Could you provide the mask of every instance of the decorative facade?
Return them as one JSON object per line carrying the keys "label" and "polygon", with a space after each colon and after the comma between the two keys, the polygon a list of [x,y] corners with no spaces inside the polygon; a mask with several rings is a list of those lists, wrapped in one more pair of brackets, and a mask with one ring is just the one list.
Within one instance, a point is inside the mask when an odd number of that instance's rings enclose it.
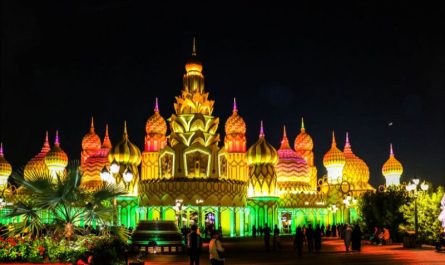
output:
{"label": "decorative facade", "polygon": [[[176,220],[180,226],[196,223],[202,226],[221,227],[225,236],[244,236],[251,233],[252,227],[277,225],[285,232],[295,231],[296,227],[309,224],[328,224],[354,220],[354,205],[347,207],[343,202],[347,196],[359,197],[363,192],[375,190],[369,184],[370,173],[366,163],[354,153],[347,134],[343,152],[338,147],[333,133],[331,149],[324,155],[323,162],[328,174],[318,179],[318,171],[314,163],[313,140],[306,130],[303,119],[292,149],[285,127],[281,144],[277,149],[267,141],[262,121],[258,140],[247,149],[246,142],[246,124],[234,98],[232,113],[223,126],[225,134],[222,146],[218,128],[220,121],[213,113],[215,101],[210,98],[204,84],[203,66],[193,45],[192,55],[186,62],[182,91],[175,101],[173,113],[167,120],[161,115],[157,98],[154,105],[154,113],[146,120],[144,144],[142,151],[131,142],[125,122],[121,140],[113,146],[110,141],[107,126],[103,142],[96,133],[93,118],[88,131],[81,142],[80,167],[84,175],[82,187],[92,189],[108,181],[124,185],[129,194],[117,198],[117,223],[134,228],[139,220]],[[42,172],[49,172],[53,175],[64,170],[68,162],[68,156],[61,148],[57,131],[54,146],[50,147],[47,134],[41,152],[30,160],[25,169],[25,177]],[[403,168],[395,158],[391,148],[390,157],[381,170],[387,181],[387,185],[398,184]],[[10,175],[11,167],[4,157],[2,148],[0,148],[0,177]],[[343,214],[332,210],[332,204],[344,209]],[[106,180],[102,174],[111,171],[111,176]]]}

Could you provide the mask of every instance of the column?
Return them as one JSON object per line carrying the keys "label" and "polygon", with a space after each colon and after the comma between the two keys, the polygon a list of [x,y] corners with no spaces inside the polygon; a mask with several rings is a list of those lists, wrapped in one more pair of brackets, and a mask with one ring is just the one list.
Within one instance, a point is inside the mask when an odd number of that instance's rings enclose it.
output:
{"label": "column", "polygon": [[228,210],[230,210],[230,236],[233,237],[236,235],[235,216],[235,211],[234,207],[232,207]]}

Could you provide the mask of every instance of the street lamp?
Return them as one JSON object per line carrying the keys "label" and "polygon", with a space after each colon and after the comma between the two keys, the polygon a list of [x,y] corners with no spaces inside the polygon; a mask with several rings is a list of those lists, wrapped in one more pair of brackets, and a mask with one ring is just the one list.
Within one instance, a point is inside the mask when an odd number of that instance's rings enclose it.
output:
{"label": "street lamp", "polygon": [[178,217],[177,220],[178,218],[178,227],[180,227],[182,216],[181,212],[183,203],[183,200],[181,199],[176,199],[174,209],[176,209]]}
{"label": "street lamp", "polygon": [[110,169],[112,174],[117,174],[119,172],[120,166],[114,158],[110,166]]}
{"label": "street lamp", "polygon": [[332,205],[328,206],[327,210],[328,208],[328,212],[329,211],[333,213],[333,224],[337,223],[336,222],[335,214],[338,209],[337,205],[333,204],[335,205]]}
{"label": "street lamp", "polygon": [[106,168],[108,167],[104,166],[100,173],[100,176],[104,184],[107,183],[111,182],[111,177],[112,179],[111,172]]}
{"label": "street lamp", "polygon": [[419,185],[420,181],[419,179],[412,179],[412,183],[408,183],[406,186],[406,190],[409,192],[407,193],[413,197],[414,197],[415,223],[415,232],[416,238],[418,235],[418,219],[417,202],[417,198],[419,193],[425,191],[427,191],[429,187],[429,185],[424,182],[423,183]]}
{"label": "street lamp", "polygon": [[132,180],[134,175],[133,174],[130,168],[128,167],[127,167],[123,174],[123,179],[126,184],[126,186],[129,185],[129,184]]}
{"label": "street lamp", "polygon": [[[357,202],[357,200],[352,196],[348,194],[345,198],[344,197],[343,203],[345,206],[345,210],[347,210],[348,211],[347,216],[347,223],[350,223],[350,208],[354,206]],[[344,211],[343,213],[343,220],[344,218]]]}

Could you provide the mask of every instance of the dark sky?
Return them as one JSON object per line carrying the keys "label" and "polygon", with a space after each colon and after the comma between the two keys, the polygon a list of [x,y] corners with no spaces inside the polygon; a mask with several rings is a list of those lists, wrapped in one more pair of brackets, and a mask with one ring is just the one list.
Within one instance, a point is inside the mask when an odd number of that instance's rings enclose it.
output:
{"label": "dark sky", "polygon": [[174,96],[180,94],[184,64],[191,52],[192,37],[196,35],[198,53],[204,64],[207,91],[216,102],[214,115],[221,117],[220,132],[223,138],[223,124],[231,112],[233,97],[237,97],[239,109],[248,126],[248,146],[257,140],[260,119],[264,119],[266,138],[278,148],[282,133],[282,125],[286,124],[292,143],[299,130],[300,117],[304,115],[307,129],[314,139],[316,162],[321,176],[326,172],[321,162],[324,154],[330,147],[331,131],[335,129],[338,144],[343,148],[345,132],[349,130],[353,151],[367,162],[371,171],[371,184],[376,185],[384,182],[380,167],[388,159],[389,143],[393,142],[397,158],[404,164],[404,180],[417,176],[444,185],[444,118],[445,56],[444,17],[439,7],[432,6],[406,5],[405,1],[377,4],[366,1],[340,6],[338,1],[330,1],[320,6],[304,4],[298,0],[295,7],[277,5],[273,2],[260,7],[256,2],[206,6],[194,1],[183,1],[183,5],[172,3],[161,5],[159,1],[12,1],[2,1],[0,141],[4,141],[6,156],[16,169],[40,151],[45,130],[49,129],[52,142],[56,128],[60,130],[62,148],[73,158],[79,158],[81,139],[88,129],[91,115],[95,117],[97,131],[102,138],[105,124],[109,123],[112,142],[121,138],[123,120],[127,120],[131,140],[142,149],[146,120],[152,113],[154,98],[159,97],[161,113],[167,118],[173,111]]}

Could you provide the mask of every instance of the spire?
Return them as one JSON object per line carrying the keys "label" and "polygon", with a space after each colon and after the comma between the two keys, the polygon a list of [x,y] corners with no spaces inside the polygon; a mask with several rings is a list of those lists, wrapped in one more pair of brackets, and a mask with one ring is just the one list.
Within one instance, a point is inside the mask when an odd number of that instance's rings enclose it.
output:
{"label": "spire", "polygon": [[47,129],[45,136],[45,140],[44,145],[48,144],[49,146],[49,139],[48,135],[48,131]]}
{"label": "spire", "polygon": [[51,149],[50,146],[49,142],[48,131],[46,131],[44,144],[43,145],[41,151],[41,152],[45,152],[45,153],[49,151]]}
{"label": "spire", "polygon": [[125,119],[124,124],[124,130],[123,135],[126,137],[128,135],[127,130],[127,124]]}
{"label": "spire", "polygon": [[0,157],[3,157],[4,156],[3,149],[3,144],[1,141],[0,146]]}
{"label": "spire", "polygon": [[59,146],[60,144],[58,130],[56,130],[56,134],[55,139],[54,146]]}
{"label": "spire", "polygon": [[192,52],[192,56],[196,56],[197,55],[196,50],[196,39],[197,38],[193,37],[193,45]]}
{"label": "spire", "polygon": [[336,147],[336,144],[335,135],[334,131],[332,131],[332,147]]}
{"label": "spire", "polygon": [[106,125],[105,136],[105,138],[109,138],[108,126],[108,122]]}
{"label": "spire", "polygon": [[154,111],[157,112],[159,112],[158,98],[156,96],[155,101],[155,107]]}
{"label": "spire", "polygon": [[287,136],[286,127],[287,126],[283,125],[283,137],[281,143],[280,149],[291,149],[289,143]]}
{"label": "spire", "polygon": [[260,128],[260,133],[259,137],[265,137],[263,125],[263,121],[261,119]]}
{"label": "spire", "polygon": [[94,133],[94,120],[93,115],[91,118],[90,131],[92,133]]}
{"label": "spire", "polygon": [[349,138],[348,132],[346,132],[346,136],[345,147],[351,147],[350,143]]}
{"label": "spire", "polygon": [[393,147],[391,142],[390,145],[390,156],[394,156]]}
{"label": "spire", "polygon": [[345,154],[350,153],[352,153],[351,144],[350,146],[349,135],[347,131],[346,133],[346,138],[344,148],[344,150],[343,150]]}
{"label": "spire", "polygon": [[301,121],[301,131],[304,132],[305,130],[304,119],[302,116]]}
{"label": "spire", "polygon": [[108,148],[110,149],[112,147],[111,142],[109,138],[108,128],[108,124],[106,124],[105,134],[102,146],[104,148]]}
{"label": "spire", "polygon": [[234,98],[233,105],[233,110],[234,114],[236,112],[238,112],[236,100],[235,96]]}

